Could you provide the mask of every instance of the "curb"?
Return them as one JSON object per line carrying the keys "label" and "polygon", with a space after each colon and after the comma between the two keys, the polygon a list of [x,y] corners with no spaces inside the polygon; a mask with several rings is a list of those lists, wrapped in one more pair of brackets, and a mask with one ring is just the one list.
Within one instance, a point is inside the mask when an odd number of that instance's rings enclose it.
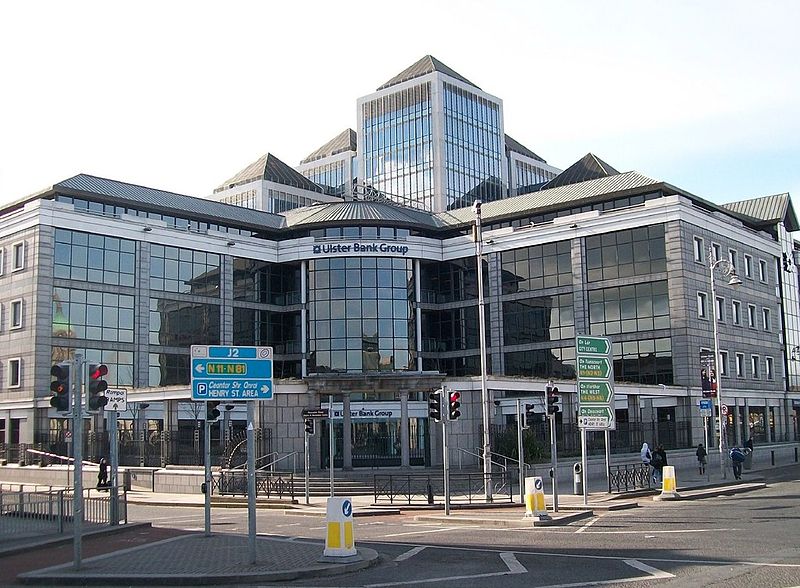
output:
{"label": "curb", "polygon": [[421,515],[414,517],[414,521],[431,522],[445,522],[454,525],[470,525],[505,528],[520,528],[554,526],[560,526],[569,524],[575,521],[594,516],[593,510],[583,510],[568,515],[558,516],[549,520],[537,521],[535,517],[512,519],[482,518],[474,518],[454,516],[432,515]]}
{"label": "curb", "polygon": [[[65,532],[63,535],[55,536],[32,541],[6,548],[0,548],[0,558],[30,551],[30,550],[49,546],[56,546],[74,542],[73,534]],[[138,528],[152,528],[151,522],[138,522],[122,524],[112,527],[106,527],[89,531],[84,530],[82,534],[82,538],[114,534]]]}

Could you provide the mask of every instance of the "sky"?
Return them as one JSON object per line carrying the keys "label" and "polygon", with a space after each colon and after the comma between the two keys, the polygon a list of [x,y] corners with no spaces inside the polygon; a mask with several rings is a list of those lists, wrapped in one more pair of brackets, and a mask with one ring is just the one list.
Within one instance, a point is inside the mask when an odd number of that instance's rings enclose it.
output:
{"label": "sky", "polygon": [[145,0],[135,2],[18,0],[0,3],[0,204],[24,197],[81,172],[200,197],[268,151],[292,166],[346,128],[356,127],[356,101],[422,57],[431,54],[487,92],[504,100],[505,132],[560,169],[591,152],[621,171],[635,170],[717,203],[786,192],[800,198],[800,2],[792,0],[620,1],[405,0],[401,2],[296,0],[292,2]]}

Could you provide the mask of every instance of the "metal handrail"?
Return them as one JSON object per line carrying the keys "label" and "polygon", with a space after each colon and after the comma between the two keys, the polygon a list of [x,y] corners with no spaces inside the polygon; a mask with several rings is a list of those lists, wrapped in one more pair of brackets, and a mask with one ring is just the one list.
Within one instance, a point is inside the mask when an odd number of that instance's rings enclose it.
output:
{"label": "metal handrail", "polygon": [[[266,459],[279,455],[278,452],[271,452],[260,457],[256,457],[255,462],[257,463]],[[239,465],[231,467],[225,469],[233,470],[246,469],[247,465],[246,462]],[[268,465],[257,468],[259,470],[269,466],[271,464],[266,464]]]}
{"label": "metal handrail", "polygon": [[[296,473],[296,456],[299,452],[295,451],[277,459],[256,469],[260,471],[273,466],[282,461],[291,457],[293,458],[292,471],[294,473]],[[278,453],[274,451],[273,455],[278,455]]]}
{"label": "metal handrail", "polygon": [[[466,454],[478,458],[479,463],[483,461],[483,456],[477,452],[473,452],[463,448],[451,448],[458,452],[459,458],[459,469],[463,469],[463,465],[461,459],[462,454]],[[505,473],[507,469],[506,465],[494,461],[490,459],[490,463],[499,467]]]}

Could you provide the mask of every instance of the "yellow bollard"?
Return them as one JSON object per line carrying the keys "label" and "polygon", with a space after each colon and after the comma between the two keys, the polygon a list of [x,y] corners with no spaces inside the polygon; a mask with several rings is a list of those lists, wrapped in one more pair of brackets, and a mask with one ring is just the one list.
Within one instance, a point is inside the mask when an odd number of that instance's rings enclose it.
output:
{"label": "yellow bollard", "polygon": [[529,477],[525,479],[525,500],[526,510],[525,517],[531,517],[535,516],[542,520],[547,520],[550,518],[546,510],[545,497],[543,487],[543,482],[541,477]]}
{"label": "yellow bollard", "polygon": [[674,466],[664,466],[662,470],[662,487],[661,494],[652,498],[657,501],[668,500],[675,500],[680,499],[680,495],[677,492],[677,481]]}
{"label": "yellow bollard", "polygon": [[325,547],[321,561],[354,561],[354,556],[360,559],[354,544],[352,502],[350,498],[332,497],[327,500],[326,523],[327,530]]}

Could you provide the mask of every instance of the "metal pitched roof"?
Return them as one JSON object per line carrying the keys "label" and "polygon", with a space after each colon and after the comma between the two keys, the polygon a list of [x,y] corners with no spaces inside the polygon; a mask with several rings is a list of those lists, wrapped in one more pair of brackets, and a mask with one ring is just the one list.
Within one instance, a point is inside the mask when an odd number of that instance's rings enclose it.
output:
{"label": "metal pitched roof", "polygon": [[322,188],[270,153],[269,152],[243,169],[214,190],[215,193],[256,180],[266,180],[315,192],[323,192]]}
{"label": "metal pitched roof", "polygon": [[84,174],[80,174],[53,185],[53,190],[63,193],[80,197],[88,197],[95,196],[106,197],[121,205],[127,204],[132,208],[146,208],[172,215],[178,214],[182,211],[189,215],[224,224],[228,222],[249,227],[255,230],[264,229],[278,229],[284,227],[284,220],[282,216],[218,202],[211,200],[174,193]]}
{"label": "metal pitched roof", "polygon": [[287,227],[294,228],[309,225],[350,222],[358,223],[365,222],[376,222],[435,229],[443,225],[432,213],[387,202],[363,201],[350,201],[341,203],[321,204],[290,210],[284,213]]}
{"label": "metal pitched roof", "polygon": [[415,78],[435,72],[443,73],[472,86],[479,90],[479,87],[431,55],[427,55],[404,70],[376,89],[379,91]]}
{"label": "metal pitched roof", "polygon": [[589,153],[570,166],[550,181],[544,184],[543,188],[552,188],[618,174],[620,173],[614,168],[593,154]]}
{"label": "metal pitched roof", "polygon": [[507,133],[505,136],[505,141],[507,150],[522,154],[527,157],[534,159],[543,163],[547,163],[545,160],[529,149],[511,137]]}
{"label": "metal pitched roof", "polygon": [[798,222],[788,193],[778,194],[723,204],[722,207],[729,211],[746,217],[760,223],[772,225],[781,222],[785,222],[787,230],[792,231],[798,230]]}
{"label": "metal pitched roof", "polygon": [[357,136],[355,131],[348,128],[304,158],[300,163],[303,164],[334,155],[347,151],[351,151],[355,152],[357,149]]}
{"label": "metal pitched roof", "polygon": [[[518,215],[606,200],[608,195],[642,188],[663,186],[663,183],[636,172],[629,172],[544,190],[482,204],[482,218],[484,222],[490,222],[496,219]],[[474,220],[474,214],[470,206],[441,213],[436,215],[444,224],[453,226],[468,224]]]}

